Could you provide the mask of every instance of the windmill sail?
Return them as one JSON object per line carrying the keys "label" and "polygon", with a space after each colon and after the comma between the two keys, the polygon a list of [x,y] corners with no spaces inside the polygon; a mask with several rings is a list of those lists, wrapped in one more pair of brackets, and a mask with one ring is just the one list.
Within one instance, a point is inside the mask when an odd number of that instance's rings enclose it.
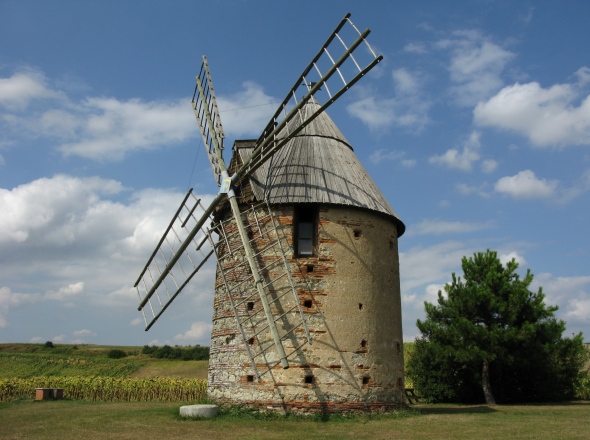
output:
{"label": "windmill sail", "polygon": [[224,134],[215,95],[207,60],[203,55],[203,62],[197,80],[191,103],[198,123],[217,184],[221,185],[221,169],[217,152],[215,147],[219,148],[219,155],[222,155]]}
{"label": "windmill sail", "polygon": [[[272,301],[276,295],[267,293],[272,280],[265,279],[269,271],[260,266],[252,249],[243,217],[232,188],[244,177],[249,176],[267,161],[361,78],[381,61],[382,57],[377,55],[366,40],[370,30],[360,32],[352,22],[348,13],[341,21],[297,80],[263,131],[251,153],[230,178],[222,155],[224,134],[207,61],[204,56],[192,101],[193,109],[200,128],[216,182],[221,188],[220,192],[207,208],[191,198],[191,191],[187,195],[158,245],[135,284],[140,300],[139,310],[149,309],[150,321],[146,320],[147,331],[213,254],[217,252],[217,246],[223,246],[224,232],[216,230],[220,240],[217,244],[206,225],[212,221],[212,214],[221,201],[228,199],[243,251],[242,260],[252,274],[252,283],[263,306],[264,315],[282,368],[288,368],[287,354],[283,346],[284,335],[277,328]],[[251,338],[244,329],[247,323],[240,318],[236,307],[233,308],[243,337]],[[258,355],[265,359],[264,364],[269,365],[265,347],[259,354],[249,353],[255,369]],[[296,301],[293,307],[301,314],[301,324],[310,340],[300,304]],[[306,111],[305,107],[308,102],[323,103],[312,112]],[[282,273],[291,277],[286,263]],[[291,279],[292,292],[296,292]],[[281,250],[283,261],[285,250]],[[213,229],[220,227],[214,224]]]}
{"label": "windmill sail", "polygon": [[213,245],[207,223],[211,223],[212,219],[211,215],[212,207],[216,206],[215,200],[206,210],[198,197],[193,194],[191,188],[188,192],[134,285],[140,301],[138,309],[142,312],[147,331],[204,265],[214,252]]}
{"label": "windmill sail", "polygon": [[[259,167],[325,110],[382,60],[383,56],[377,55],[367,40],[370,29],[360,32],[350,19],[349,13],[342,20],[297,80],[261,134],[250,157],[232,177],[233,182],[243,175],[248,175]],[[313,113],[304,112],[304,105],[311,100],[323,104]],[[285,130],[289,122],[297,117],[299,121],[294,131]],[[302,87],[307,90],[306,94],[298,100],[298,94]]]}

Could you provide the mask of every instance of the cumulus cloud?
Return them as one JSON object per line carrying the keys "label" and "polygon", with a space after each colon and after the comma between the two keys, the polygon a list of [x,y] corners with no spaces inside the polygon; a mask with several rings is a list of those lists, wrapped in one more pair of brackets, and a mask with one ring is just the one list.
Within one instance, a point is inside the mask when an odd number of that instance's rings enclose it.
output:
{"label": "cumulus cloud", "polygon": [[61,145],[58,149],[66,155],[74,155],[97,160],[120,160],[130,151],[151,149],[181,142],[196,134],[196,124],[190,110],[190,105],[185,99],[174,102],[143,102],[138,99],[122,101],[112,98],[89,98],[81,104],[82,111],[76,114],[63,115],[62,131],[69,132],[76,128],[75,140]]}
{"label": "cumulus cloud", "polygon": [[[59,151],[66,156],[76,156],[99,161],[119,161],[131,152],[171,147],[198,136],[198,127],[189,102],[185,98],[173,100],[145,101],[137,98],[122,100],[112,97],[91,96],[79,101],[72,100],[64,92],[52,89],[48,84],[49,80],[41,73],[28,71],[5,78],[0,78],[0,106],[4,106],[8,111],[0,116],[0,127],[13,133],[13,139],[41,136],[54,141]],[[245,82],[242,90],[232,95],[217,97],[226,134],[236,137],[258,136],[274,112],[276,99],[265,94],[262,87],[253,82]],[[27,109],[33,100],[37,104],[25,113],[21,111]]]}
{"label": "cumulus cloud", "polygon": [[10,288],[6,287],[0,287],[0,328],[4,328],[8,326],[7,316],[10,309],[20,306],[37,302],[41,300],[40,295],[12,292]]}
{"label": "cumulus cloud", "polygon": [[501,75],[507,64],[514,58],[514,54],[491,41],[479,32],[471,30],[457,31],[449,38],[438,41],[436,45],[438,49],[449,51],[451,55],[450,63],[448,68],[453,86],[449,89],[454,101],[459,105],[468,107],[476,104],[480,101],[488,98],[503,86]]}
{"label": "cumulus cloud", "polygon": [[[128,200],[118,201],[110,200],[115,196],[120,200],[126,191],[119,182],[95,177],[79,178],[66,175],[57,175],[51,178],[39,179],[12,189],[0,189],[0,270],[0,325],[7,326],[10,310],[25,304],[29,305],[47,301],[71,303],[79,307],[83,304],[114,310],[124,308],[132,313],[138,299],[132,284],[157,243],[184,194],[171,191],[149,189],[130,194]],[[212,291],[214,271],[203,271],[203,278],[196,285],[207,285],[208,291]],[[34,285],[43,285],[47,290],[42,292],[31,290]],[[214,195],[201,195],[204,204],[208,204]]]}
{"label": "cumulus cloud", "polygon": [[78,282],[61,288],[57,291],[51,291],[44,295],[44,298],[51,300],[55,300],[60,301],[76,296],[83,292],[84,288],[84,282]]}
{"label": "cumulus cloud", "polygon": [[524,267],[527,263],[524,257],[517,252],[516,251],[512,251],[508,253],[499,253],[498,257],[502,264],[505,265],[514,259],[516,263],[518,263],[520,267]]}
{"label": "cumulus cloud", "polygon": [[43,74],[39,72],[31,70],[26,70],[22,72],[14,73],[11,77],[5,78],[0,78],[0,105],[12,110],[22,110],[26,109],[31,101],[35,99],[58,98],[62,95],[58,91],[52,90],[47,86],[47,80]]}
{"label": "cumulus cloud", "polygon": [[515,132],[525,137],[536,147],[564,147],[570,145],[590,145],[590,96],[583,93],[583,85],[587,84],[590,73],[590,69],[584,68],[577,71],[578,84],[559,84],[544,88],[537,82],[522,84],[517,83],[513,85],[505,87],[487,101],[479,103],[474,110],[474,122],[480,126],[492,127]]}
{"label": "cumulus cloud", "polygon": [[508,176],[500,178],[495,185],[496,192],[507,194],[514,198],[521,199],[548,198],[555,196],[559,183],[557,180],[550,180],[537,178],[534,172],[530,170],[524,170],[513,176]]}
{"label": "cumulus cloud", "polygon": [[549,305],[557,305],[559,309],[556,315],[567,322],[568,328],[577,333],[582,328],[588,325],[590,314],[590,276],[579,276],[557,277],[550,273],[541,273],[536,275],[531,286],[531,290],[536,291],[539,287],[543,287],[543,292],[546,296],[545,302]]}
{"label": "cumulus cloud", "polygon": [[189,330],[182,334],[177,334],[174,338],[174,340],[179,342],[193,344],[202,342],[209,339],[212,327],[212,323],[200,322],[193,322]]}
{"label": "cumulus cloud", "polygon": [[276,110],[277,104],[277,99],[265,93],[263,87],[251,81],[243,82],[243,90],[231,95],[223,95],[216,97],[225,133],[237,138],[244,137],[258,137]]}
{"label": "cumulus cloud", "polygon": [[469,137],[465,142],[461,150],[454,148],[447,150],[444,154],[431,156],[428,161],[433,164],[437,164],[445,166],[451,169],[456,169],[464,171],[471,171],[474,163],[480,159],[480,155],[479,151],[481,147],[480,140],[479,141],[480,135],[478,132],[472,132]]}
{"label": "cumulus cloud", "polygon": [[75,283],[61,288],[56,291],[50,291],[43,293],[28,293],[14,292],[8,287],[0,287],[0,329],[8,326],[7,317],[11,309],[48,301],[63,301],[82,292],[83,288],[83,283]]}
{"label": "cumulus cloud", "polygon": [[392,71],[392,76],[395,93],[394,97],[387,97],[377,96],[368,89],[357,86],[356,90],[358,99],[346,107],[349,114],[359,119],[372,130],[384,129],[394,125],[418,131],[424,128],[429,121],[428,114],[431,104],[425,97],[422,91],[423,77],[420,73],[412,72],[404,68],[400,68]]}

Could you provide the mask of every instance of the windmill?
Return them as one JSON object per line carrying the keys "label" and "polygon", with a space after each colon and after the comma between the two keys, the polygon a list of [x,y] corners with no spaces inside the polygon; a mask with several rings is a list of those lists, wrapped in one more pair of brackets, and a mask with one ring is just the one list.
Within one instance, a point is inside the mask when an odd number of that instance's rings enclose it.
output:
{"label": "windmill", "polygon": [[[205,56],[197,78],[192,103],[219,192],[207,206],[189,190],[135,283],[147,331],[212,257],[217,261],[208,391],[210,399],[229,404],[239,403],[265,408],[335,411],[395,407],[403,404],[403,362],[397,240],[406,228],[355,157],[351,146],[324,111],[382,59],[367,42],[368,29],[361,33],[346,14],[297,80],[257,140],[235,141],[229,165],[224,161],[224,134],[208,63]],[[350,259],[359,263],[340,272],[338,265]]]}

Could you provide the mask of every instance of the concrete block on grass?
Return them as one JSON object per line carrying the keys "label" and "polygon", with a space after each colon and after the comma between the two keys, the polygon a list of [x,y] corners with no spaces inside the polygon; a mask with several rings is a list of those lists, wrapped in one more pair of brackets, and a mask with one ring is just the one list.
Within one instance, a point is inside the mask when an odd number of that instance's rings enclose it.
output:
{"label": "concrete block on grass", "polygon": [[197,405],[188,405],[180,407],[180,417],[197,418],[213,418],[217,415],[219,411],[219,407],[215,405],[201,404]]}

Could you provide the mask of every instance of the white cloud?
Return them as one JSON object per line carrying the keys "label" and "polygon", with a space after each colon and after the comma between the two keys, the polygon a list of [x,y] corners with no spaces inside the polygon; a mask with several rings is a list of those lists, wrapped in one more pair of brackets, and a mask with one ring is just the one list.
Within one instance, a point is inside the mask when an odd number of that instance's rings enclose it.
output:
{"label": "white cloud", "polygon": [[60,97],[60,93],[52,90],[47,87],[44,75],[38,72],[29,70],[17,73],[8,78],[0,78],[0,105],[13,110],[25,110],[33,99],[53,98]]}
{"label": "white cloud", "polygon": [[406,153],[402,151],[381,149],[377,149],[369,156],[369,160],[373,163],[378,164],[383,161],[398,161],[405,167],[412,167],[416,165],[416,160],[410,159],[404,159]]}
{"label": "white cloud", "polygon": [[73,332],[73,334],[75,337],[82,338],[94,337],[98,335],[94,332],[90,330],[84,329],[80,330],[78,330]]}
{"label": "white cloud", "polygon": [[488,174],[492,172],[497,168],[498,164],[495,160],[489,159],[485,160],[483,160],[481,164],[481,168],[484,173]]}
{"label": "white cloud", "polygon": [[175,341],[186,343],[193,344],[201,342],[205,340],[209,340],[210,334],[212,327],[212,323],[198,322],[193,322],[190,329],[183,334],[177,334],[174,338]]}
{"label": "white cloud", "polygon": [[78,282],[61,288],[57,291],[51,291],[44,295],[44,299],[51,300],[62,301],[70,298],[74,296],[78,295],[83,292],[84,288],[84,282]]}
{"label": "white cloud", "polygon": [[443,297],[443,298],[447,298],[447,294],[445,290],[445,284],[428,284],[425,289],[425,298],[424,300],[430,302],[428,303],[437,304],[438,302],[438,292],[440,291]]}
{"label": "white cloud", "polygon": [[223,95],[217,97],[218,105],[223,126],[225,133],[237,138],[250,136],[251,137],[258,137],[276,110],[277,104],[277,99],[265,93],[263,87],[251,81],[243,82],[243,90],[232,95],[225,96]]}
{"label": "white cloud", "polygon": [[[0,189],[0,259],[3,263],[0,267],[0,326],[8,326],[10,310],[23,305],[30,305],[46,301],[67,303],[75,308],[90,305],[108,310],[129,310],[131,314],[137,303],[137,295],[132,285],[182,200],[183,194],[164,190],[145,190],[131,194],[130,199],[124,203],[110,200],[111,195],[120,198],[124,190],[120,183],[112,180],[95,178],[79,178],[58,174],[52,178],[39,179],[12,189]],[[214,270],[204,270],[192,285],[213,290]],[[202,202],[207,205],[214,196],[201,195]],[[42,292],[31,290],[40,285],[47,289]]]}
{"label": "white cloud", "polygon": [[483,223],[455,221],[429,220],[424,220],[416,224],[408,224],[407,231],[408,236],[423,235],[436,235],[447,234],[466,233],[489,229],[494,227],[494,222],[490,221]]}
{"label": "white cloud", "polygon": [[408,292],[419,286],[432,283],[438,283],[442,280],[450,279],[450,274],[460,266],[462,257],[474,253],[471,249],[463,243],[458,241],[446,241],[428,247],[416,246],[404,252],[400,252],[400,273],[402,277],[401,283],[403,292]]}
{"label": "white cloud", "polygon": [[[527,138],[534,147],[563,147],[569,145],[590,145],[590,96],[583,97],[580,87],[570,84],[559,84],[546,88],[541,87],[537,81],[525,84],[516,84],[504,88],[486,102],[479,103],[474,110],[474,120],[476,124],[516,132]],[[590,69],[579,69],[577,74],[580,84],[584,83],[590,75]],[[582,97],[580,104],[576,106],[576,101]]]}
{"label": "white cloud", "polygon": [[461,151],[455,148],[447,150],[443,155],[434,155],[429,158],[430,163],[443,165],[451,169],[458,169],[464,171],[471,171],[474,163],[480,159],[480,143],[479,138],[480,136],[478,132],[472,132],[469,137],[465,142]]}
{"label": "white cloud", "polygon": [[481,197],[488,198],[492,196],[487,190],[489,185],[485,182],[480,185],[468,185],[463,183],[459,183],[455,185],[456,190],[461,194],[466,196],[468,195],[475,194]]}
{"label": "white cloud", "polygon": [[[552,273],[539,273],[534,279],[530,289],[536,292],[539,287],[543,287],[543,292],[546,296],[545,303],[548,305],[556,305],[560,307],[556,315],[567,322],[569,328],[577,333],[581,328],[586,327],[590,322],[590,276],[555,277]],[[584,336],[588,339],[588,333]]]}
{"label": "white cloud", "polygon": [[[62,92],[52,90],[46,85],[48,81],[41,73],[16,73],[10,78],[0,78],[0,103],[13,112],[0,115],[0,124],[13,133],[15,139],[39,136],[55,140],[59,151],[67,156],[76,156],[99,161],[120,161],[130,152],[167,148],[198,136],[199,130],[189,102],[185,98],[165,101],[144,101],[140,99],[121,100],[111,97],[90,97],[75,103]],[[275,110],[276,99],[265,94],[262,87],[252,82],[245,82],[241,91],[229,96],[217,96],[225,132],[233,137],[258,136]],[[13,113],[26,108],[32,99],[46,98],[25,114]]]}
{"label": "white cloud", "polygon": [[0,328],[4,328],[8,326],[7,316],[10,309],[24,305],[39,302],[41,299],[40,295],[19,293],[12,292],[10,288],[6,287],[0,287]]}
{"label": "white cloud", "polygon": [[424,128],[429,121],[428,114],[431,104],[423,95],[422,91],[423,75],[403,68],[392,70],[392,77],[396,96],[390,97],[376,96],[366,88],[357,86],[355,90],[359,99],[347,106],[348,113],[364,122],[372,130],[378,130],[387,128],[394,125],[419,131]]}
{"label": "white cloud", "polygon": [[499,179],[495,185],[495,191],[506,194],[518,199],[548,198],[554,196],[559,185],[558,180],[552,180],[540,179],[536,177],[534,172],[530,170],[524,170],[513,176],[507,176]]}
{"label": "white cloud", "polygon": [[416,42],[412,42],[407,44],[404,48],[404,52],[422,54],[428,53],[428,50],[425,44]]}
{"label": "white cloud", "polygon": [[58,149],[66,155],[74,155],[96,160],[120,160],[131,151],[159,148],[184,141],[197,134],[197,127],[188,102],[184,99],[173,102],[144,102],[138,99],[120,101],[114,98],[89,98],[81,104],[81,110],[78,114],[62,115],[64,121],[62,129],[65,133],[77,127],[76,140],[62,144]]}
{"label": "white cloud", "polygon": [[477,31],[471,30],[467,31],[456,31],[451,38],[438,41],[436,46],[440,49],[451,51],[451,58],[449,68],[451,80],[455,85],[451,87],[450,92],[454,101],[461,106],[471,106],[488,97],[504,85],[500,75],[510,60],[514,58],[514,54],[493,43],[487,38]]}
{"label": "white cloud", "polygon": [[513,259],[515,260],[515,262],[519,264],[519,267],[524,267],[527,263],[524,257],[517,252],[513,251],[506,254],[499,254],[498,257],[502,264],[505,265]]}

